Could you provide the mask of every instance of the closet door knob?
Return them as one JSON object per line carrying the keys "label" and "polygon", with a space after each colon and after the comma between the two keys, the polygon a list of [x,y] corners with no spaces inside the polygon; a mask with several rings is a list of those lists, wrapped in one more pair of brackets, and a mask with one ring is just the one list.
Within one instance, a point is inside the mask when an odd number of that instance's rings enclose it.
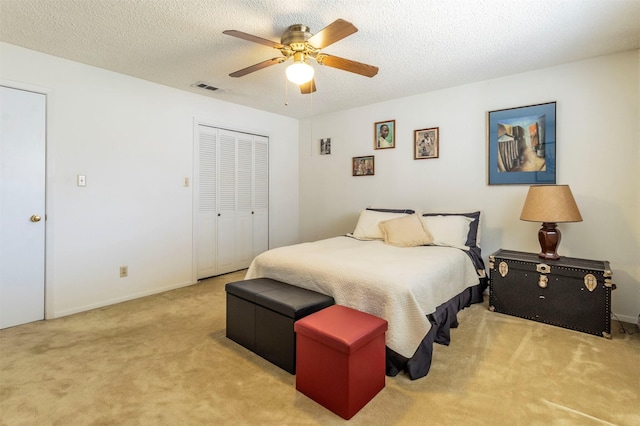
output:
{"label": "closet door knob", "polygon": [[42,218],[38,215],[33,215],[30,217],[30,221],[33,222],[39,222],[41,219]]}

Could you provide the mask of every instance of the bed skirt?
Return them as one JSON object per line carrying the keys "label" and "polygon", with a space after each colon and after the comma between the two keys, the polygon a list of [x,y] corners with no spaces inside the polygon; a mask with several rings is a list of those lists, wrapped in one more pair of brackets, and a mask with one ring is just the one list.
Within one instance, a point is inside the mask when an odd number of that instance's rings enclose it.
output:
{"label": "bed skirt", "polygon": [[422,341],[412,358],[409,359],[386,347],[386,375],[393,377],[404,370],[411,380],[418,379],[427,375],[430,369],[434,342],[448,346],[450,342],[450,329],[458,327],[457,313],[472,304],[483,302],[483,294],[488,285],[487,277],[481,279],[479,284],[468,288],[464,291],[438,307],[433,314],[427,316],[432,325],[429,331]]}

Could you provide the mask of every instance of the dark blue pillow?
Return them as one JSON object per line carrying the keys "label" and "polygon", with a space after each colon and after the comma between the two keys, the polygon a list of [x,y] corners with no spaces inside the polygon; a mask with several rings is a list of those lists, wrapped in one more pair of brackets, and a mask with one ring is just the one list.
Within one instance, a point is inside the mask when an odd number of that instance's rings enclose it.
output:
{"label": "dark blue pillow", "polygon": [[377,211],[377,212],[398,213],[411,214],[415,214],[415,211],[411,209],[394,209],[374,208],[366,208],[366,210]]}

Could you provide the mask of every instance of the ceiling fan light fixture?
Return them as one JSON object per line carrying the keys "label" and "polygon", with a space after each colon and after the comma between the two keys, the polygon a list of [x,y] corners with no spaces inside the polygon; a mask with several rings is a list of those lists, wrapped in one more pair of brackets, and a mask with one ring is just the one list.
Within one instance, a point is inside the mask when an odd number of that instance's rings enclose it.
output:
{"label": "ceiling fan light fixture", "polygon": [[293,83],[297,85],[301,85],[307,83],[313,79],[314,73],[314,68],[307,63],[303,60],[301,61],[296,61],[292,64],[287,67],[286,72],[287,79]]}

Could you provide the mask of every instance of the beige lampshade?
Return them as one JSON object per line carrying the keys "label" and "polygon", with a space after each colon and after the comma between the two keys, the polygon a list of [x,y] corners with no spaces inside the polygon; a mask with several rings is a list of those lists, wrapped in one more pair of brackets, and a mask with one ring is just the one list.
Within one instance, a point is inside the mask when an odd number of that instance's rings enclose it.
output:
{"label": "beige lampshade", "polygon": [[583,220],[571,191],[568,185],[535,185],[530,187],[526,198],[520,218],[521,220],[539,222],[578,222]]}

